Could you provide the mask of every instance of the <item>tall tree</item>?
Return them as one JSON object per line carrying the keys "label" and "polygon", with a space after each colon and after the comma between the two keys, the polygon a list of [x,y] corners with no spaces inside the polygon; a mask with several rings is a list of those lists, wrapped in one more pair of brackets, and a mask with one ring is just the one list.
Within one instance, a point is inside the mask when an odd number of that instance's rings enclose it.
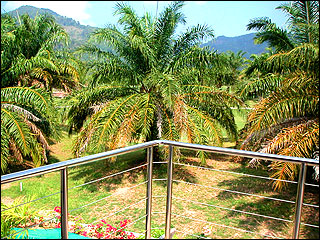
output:
{"label": "tall tree", "polygon": [[[243,136],[244,138],[241,148],[251,150],[258,150],[262,152],[273,153],[292,156],[312,158],[319,149],[319,94],[318,90],[319,84],[319,53],[318,38],[311,32],[317,28],[319,32],[319,2],[296,1],[289,5],[281,5],[279,8],[289,13],[290,32],[286,33],[284,39],[289,39],[293,45],[289,48],[287,43],[283,47],[267,34],[270,29],[262,30],[259,41],[263,41],[269,39],[271,46],[276,48],[277,53],[270,56],[263,62],[250,66],[250,71],[247,71],[248,74],[257,73],[255,70],[262,73],[262,77],[256,79],[244,87],[241,95],[245,97],[255,88],[257,95],[262,97],[249,115]],[[293,179],[297,174],[297,166],[294,164],[276,162],[271,164],[271,167],[274,171],[272,176],[281,179]],[[276,181],[273,187],[281,189],[285,184],[280,181]],[[258,159],[253,159],[250,163],[256,163]],[[273,29],[278,29],[275,25]]]}
{"label": "tall tree", "polygon": [[57,51],[57,46],[63,47],[63,45],[68,43],[69,37],[63,28],[57,24],[52,16],[46,15],[37,15],[33,20],[26,14],[14,18],[7,14],[1,15],[1,86],[6,87],[19,85],[22,86],[30,86],[39,83],[48,90],[52,90],[52,87],[57,87],[69,91],[76,85],[79,79],[78,69],[80,64],[72,58],[71,54],[61,50]]}
{"label": "tall tree", "polygon": [[61,52],[57,53],[55,48],[62,40],[66,40],[68,36],[64,30],[56,24],[52,17],[42,15],[38,15],[32,20],[28,15],[18,16],[16,19],[6,14],[1,16],[1,168],[4,173],[23,168],[37,167],[47,162],[48,138],[56,135],[55,112],[52,102],[50,91],[53,87],[57,86],[67,90],[74,85],[78,77],[77,68],[77,63],[70,61],[71,57],[66,53]]}
{"label": "tall tree", "polygon": [[[88,147],[97,151],[103,151],[117,148],[133,141],[147,141],[157,139],[181,140],[195,143],[220,145],[222,141],[220,130],[224,127],[232,139],[237,138],[237,131],[231,107],[240,106],[241,102],[238,98],[215,87],[210,85],[211,80],[210,75],[213,68],[218,66],[217,55],[209,50],[198,47],[199,42],[206,37],[213,37],[213,32],[209,27],[198,25],[179,35],[175,35],[178,24],[185,23],[185,18],[181,11],[184,2],[173,2],[155,19],[148,14],[138,17],[132,8],[125,4],[117,4],[115,14],[121,15],[118,22],[121,29],[113,25],[97,30],[91,37],[88,43],[80,49],[79,53],[88,54],[92,60],[88,75],[92,77],[91,85],[71,100],[72,106],[69,111],[70,129],[81,130],[74,147],[75,154],[79,155]],[[94,44],[104,44],[109,50],[105,51]]]}

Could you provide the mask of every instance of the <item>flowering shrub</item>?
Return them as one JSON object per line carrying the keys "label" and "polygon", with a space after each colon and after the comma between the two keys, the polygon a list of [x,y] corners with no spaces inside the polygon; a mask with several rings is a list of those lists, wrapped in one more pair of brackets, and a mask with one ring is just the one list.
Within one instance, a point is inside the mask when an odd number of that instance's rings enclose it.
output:
{"label": "flowering shrub", "polygon": [[[124,221],[120,221],[120,223],[114,227],[108,224],[103,218],[100,223],[86,225],[82,223],[83,219],[80,217],[75,217],[68,214],[69,224],[69,231],[75,233],[79,234],[86,237],[101,239],[134,239],[136,238],[134,234],[130,232],[125,231],[126,227],[130,220],[125,219]],[[61,218],[61,210],[58,206],[53,209],[56,213],[57,220]],[[61,223],[59,220],[55,227],[60,229]]]}
{"label": "flowering shrub", "polygon": [[101,222],[97,224],[90,224],[87,229],[87,231],[82,231],[80,234],[84,236],[97,238],[100,239],[134,239],[136,238],[134,234],[130,232],[126,232],[125,229],[129,221],[126,218],[125,220],[120,222],[116,227],[114,227],[109,224],[104,220],[101,220]]}

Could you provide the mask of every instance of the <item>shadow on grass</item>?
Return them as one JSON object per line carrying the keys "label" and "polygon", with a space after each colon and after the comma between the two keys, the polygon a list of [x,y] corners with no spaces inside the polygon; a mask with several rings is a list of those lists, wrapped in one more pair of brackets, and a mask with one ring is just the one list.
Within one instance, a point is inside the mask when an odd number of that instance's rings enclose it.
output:
{"label": "shadow on grass", "polygon": [[[104,160],[101,160],[75,167],[69,172],[69,177],[73,179],[73,181],[80,181],[84,183],[88,182],[114,174],[120,172],[142,165],[146,163],[146,149],[144,149],[122,155],[115,158],[108,158]],[[139,177],[143,176],[143,181],[147,181],[147,165],[109,178],[107,178],[81,187],[91,192],[100,191],[102,189],[107,192],[116,189],[126,181],[137,184]],[[174,166],[174,175],[186,181],[196,182],[196,176],[192,172],[187,170],[180,166]],[[167,164],[153,164],[153,179],[158,179],[167,178]],[[167,181],[154,181],[153,183],[164,187],[167,185]]]}
{"label": "shadow on grass", "polygon": [[[145,150],[141,150],[134,152],[125,154],[117,157],[104,159],[76,167],[69,173],[69,177],[76,181],[80,181],[85,183],[117,173],[132,168],[136,167],[143,164],[145,160]],[[128,179],[128,182],[135,183],[140,175],[145,173],[146,166],[140,168],[132,170],[128,172],[121,174],[99,181],[81,187],[91,192],[97,191],[101,191],[101,187],[107,191],[117,188],[116,185],[122,184],[124,179]]]}
{"label": "shadow on grass", "polygon": [[[215,199],[207,203],[220,206],[222,202],[236,210],[267,216],[284,219],[292,221],[295,213],[295,203],[290,203],[268,199],[245,195],[240,193],[234,193],[223,191],[218,194]],[[220,188],[227,189],[240,192],[258,195],[265,195],[271,198],[282,199],[295,202],[297,185],[289,183],[287,188],[281,192],[273,191],[271,180],[231,174],[238,177],[231,179],[226,179],[216,184]],[[278,234],[286,238],[291,237],[291,231],[293,224],[289,222],[241,213],[231,211],[227,211],[222,218],[234,219],[236,223],[231,226],[256,232],[259,226],[259,234],[271,235]],[[228,171],[233,172],[242,173],[259,176],[269,177],[265,166],[261,169],[248,168],[244,162],[238,163],[240,167],[228,168]],[[302,214],[302,222],[315,225],[319,225],[319,217],[318,208],[304,207]],[[182,153],[185,157],[180,160],[180,163],[184,163],[196,166],[200,166],[212,168],[210,161],[207,162],[210,164],[202,164],[196,157],[195,151],[184,150]],[[319,205],[319,201],[318,188],[307,189],[311,187],[306,186],[304,202],[316,205]],[[318,239],[319,235],[319,229],[301,225],[300,237]],[[232,157],[222,154],[211,153],[208,158],[222,162],[228,162],[232,161]],[[211,211],[208,216],[210,218],[213,216]]]}
{"label": "shadow on grass", "polygon": [[[284,219],[292,221],[295,213],[295,203],[289,203],[281,201],[256,197],[250,198],[250,202],[239,201],[239,199],[245,196],[244,194],[227,192],[223,191],[217,195],[217,199],[224,201],[230,201],[234,202],[233,209],[267,216]],[[247,176],[242,176],[231,180],[225,180],[219,183],[218,186],[232,190],[261,196],[267,193],[268,197],[287,200],[295,202],[296,198],[296,194],[297,184],[293,184],[289,183],[286,189],[280,192],[272,191],[272,184],[270,180],[260,179]],[[288,228],[288,224],[293,227],[293,224],[285,221],[278,220],[230,211],[227,215],[229,217],[240,218],[239,223],[237,227],[244,229],[250,230],[255,232],[256,227],[263,224],[264,232],[266,234],[284,234],[283,230]],[[304,211],[302,214],[302,222],[318,225],[319,223],[319,213],[315,214],[315,207],[311,212]],[[307,238],[314,238],[318,239],[319,235],[319,229],[308,227],[301,227],[301,234]],[[319,195],[315,191],[311,192],[306,188],[307,195],[305,194],[304,202],[311,202],[314,204],[319,205]],[[229,171],[246,173],[256,175],[262,175],[259,170],[241,167],[239,168],[231,169]],[[280,237],[292,237],[286,233],[288,235]]]}
{"label": "shadow on grass", "polygon": [[47,165],[55,163],[60,162],[60,160],[54,156],[50,154],[47,159],[48,160],[47,164],[49,164]]}

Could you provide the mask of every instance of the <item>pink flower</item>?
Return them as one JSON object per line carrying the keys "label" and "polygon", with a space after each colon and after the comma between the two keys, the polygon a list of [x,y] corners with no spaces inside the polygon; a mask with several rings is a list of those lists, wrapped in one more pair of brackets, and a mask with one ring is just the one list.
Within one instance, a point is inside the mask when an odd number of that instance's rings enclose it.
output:
{"label": "pink flower", "polygon": [[107,224],[107,222],[103,219],[100,221],[103,222],[105,224]]}
{"label": "pink flower", "polygon": [[103,224],[99,223],[95,225],[97,226],[95,227],[99,228],[103,226]]}
{"label": "pink flower", "polygon": [[113,227],[109,224],[107,224],[106,231],[108,232],[116,230],[117,229]]}
{"label": "pink flower", "polygon": [[128,236],[127,235],[128,239],[135,239],[135,235],[132,233],[131,232]]}
{"label": "pink flower", "polygon": [[97,233],[96,237],[100,239],[102,236],[103,238],[103,233]]}
{"label": "pink flower", "polygon": [[105,237],[105,239],[109,239],[113,237],[112,236],[108,234],[106,234]]}
{"label": "pink flower", "polygon": [[54,210],[55,212],[60,213],[61,213],[61,207],[57,206],[54,208]]}

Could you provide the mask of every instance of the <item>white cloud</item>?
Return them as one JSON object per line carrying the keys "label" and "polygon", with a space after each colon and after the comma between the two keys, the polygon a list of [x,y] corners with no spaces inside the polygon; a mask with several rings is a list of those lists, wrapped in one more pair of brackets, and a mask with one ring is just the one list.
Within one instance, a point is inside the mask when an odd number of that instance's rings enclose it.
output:
{"label": "white cloud", "polygon": [[82,24],[87,24],[87,23],[90,18],[90,14],[86,13],[86,9],[90,7],[90,5],[89,1],[8,1],[6,5],[6,8],[12,10],[24,5],[29,5],[40,8],[47,8],[59,14],[60,15],[72,18],[78,21]]}

